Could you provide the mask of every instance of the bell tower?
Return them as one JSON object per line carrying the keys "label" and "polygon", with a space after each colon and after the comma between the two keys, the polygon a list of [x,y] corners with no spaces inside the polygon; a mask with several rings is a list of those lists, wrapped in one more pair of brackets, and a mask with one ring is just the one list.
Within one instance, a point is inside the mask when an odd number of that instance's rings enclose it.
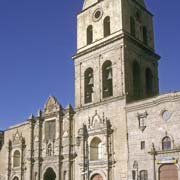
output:
{"label": "bell tower", "polygon": [[126,97],[127,102],[141,99],[156,95],[159,91],[158,84],[158,62],[159,56],[154,52],[153,19],[152,14],[148,11],[143,0],[85,0],[84,2],[82,11],[77,15],[77,54],[73,57],[75,64],[75,101],[76,107],[80,107],[89,104],[101,102],[108,98]]}
{"label": "bell tower", "polygon": [[88,179],[92,180],[96,179],[119,180],[117,179],[127,180],[128,174],[128,147],[126,113],[125,107],[127,103],[134,101],[139,100],[153,96],[159,93],[158,82],[158,61],[160,57],[156,54],[154,48],[153,25],[152,15],[148,10],[143,0],[84,0],[82,11],[77,16],[77,53],[73,56],[75,69],[75,106],[76,110],[75,121],[75,135],[78,141],[77,152],[75,176],[84,180]]}

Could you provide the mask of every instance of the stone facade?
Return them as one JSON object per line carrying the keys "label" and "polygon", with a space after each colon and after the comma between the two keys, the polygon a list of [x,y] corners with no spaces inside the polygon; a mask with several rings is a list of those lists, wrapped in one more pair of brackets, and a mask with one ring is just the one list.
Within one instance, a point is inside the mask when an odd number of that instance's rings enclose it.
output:
{"label": "stone facade", "polygon": [[180,179],[179,167],[180,147],[179,129],[180,125],[179,121],[180,113],[179,107],[180,103],[180,92],[159,95],[158,76],[158,61],[160,57],[155,53],[154,46],[153,24],[152,15],[147,9],[143,0],[85,0],[82,11],[77,16],[77,53],[73,56],[75,71],[75,108],[70,105],[64,108],[54,97],[50,96],[44,106],[43,110],[38,112],[37,116],[31,115],[24,123],[11,127],[3,132],[0,132],[0,180],[80,180],[153,180],[158,179],[162,180],[166,178],[176,180]]}
{"label": "stone facade", "polygon": [[[136,173],[136,177],[133,179],[137,179],[137,175],[140,176],[140,172],[143,170],[147,170],[148,174],[148,179],[160,179],[160,168],[170,164],[176,166],[177,169],[178,179],[180,178],[180,165],[179,161],[180,153],[180,138],[179,134],[180,122],[179,120],[180,116],[180,93],[175,91],[174,93],[164,94],[147,100],[131,103],[126,106],[127,114],[128,139],[129,159],[129,163],[128,167],[129,171],[129,179],[132,179],[132,172],[135,171]],[[164,147],[163,142],[168,136],[170,144]],[[137,163],[136,167],[133,165]]]}

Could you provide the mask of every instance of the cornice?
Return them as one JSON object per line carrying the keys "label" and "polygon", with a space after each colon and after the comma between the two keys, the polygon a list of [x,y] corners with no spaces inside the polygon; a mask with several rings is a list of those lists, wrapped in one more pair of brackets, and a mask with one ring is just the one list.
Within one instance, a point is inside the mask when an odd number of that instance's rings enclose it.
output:
{"label": "cornice", "polygon": [[149,15],[154,16],[150,11],[145,8],[147,7],[145,7],[138,2],[137,0],[133,0],[135,3],[137,5],[142,9],[148,13]]}
{"label": "cornice", "polygon": [[159,95],[148,99],[138,101],[130,103],[127,104],[126,107],[127,112],[130,112],[144,109],[153,107],[163,103],[170,102],[175,102],[180,101],[180,90],[179,92],[175,92],[164,94]]}
{"label": "cornice", "polygon": [[19,128],[23,126],[30,125],[28,124],[30,123],[25,121],[21,123],[13,126],[11,126],[7,129],[3,132],[5,132],[15,129]]}
{"label": "cornice", "polygon": [[[123,29],[123,33],[117,35],[111,38],[99,43],[94,45],[94,46],[91,47],[76,53],[76,54],[72,56],[73,61],[74,60],[82,56],[92,52],[99,49],[112,43],[119,40],[124,38],[125,39],[131,40],[132,42],[142,49],[146,51],[146,53],[149,53],[147,54],[154,56],[158,61],[160,58],[160,56],[153,51],[155,50],[144,44],[144,43],[137,39],[133,37],[127,32],[124,30]],[[98,41],[94,42],[95,43]]]}
{"label": "cornice", "polygon": [[125,96],[119,96],[117,97],[113,97],[101,100],[101,101],[94,103],[87,104],[80,107],[76,107],[75,110],[75,112],[78,112],[89,109],[90,108],[95,108],[99,106],[107,104],[121,100],[125,100]]}
{"label": "cornice", "polygon": [[160,55],[159,55],[155,52],[153,48],[152,48],[147,45],[146,45],[141,41],[134,37],[126,31],[124,29],[123,33],[124,31],[124,38],[131,41],[140,48],[146,51],[146,53],[153,56],[158,60],[161,58]]}
{"label": "cornice", "polygon": [[[118,40],[122,39],[123,35],[123,33],[118,35],[117,35],[111,38],[99,43],[94,45],[94,46],[91,47],[76,53],[76,54],[72,56],[73,61],[74,60],[84,55],[94,51],[108,45],[109,44],[110,44]],[[97,41],[96,41],[92,43],[97,43]]]}

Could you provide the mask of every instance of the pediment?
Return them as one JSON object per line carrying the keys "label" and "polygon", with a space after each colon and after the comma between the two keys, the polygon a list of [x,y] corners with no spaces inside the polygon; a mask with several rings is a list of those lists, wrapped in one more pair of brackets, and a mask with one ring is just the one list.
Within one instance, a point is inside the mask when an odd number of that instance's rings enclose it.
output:
{"label": "pediment", "polygon": [[61,109],[61,107],[59,103],[55,97],[51,96],[50,96],[47,101],[44,107],[44,113],[47,114],[55,112]]}

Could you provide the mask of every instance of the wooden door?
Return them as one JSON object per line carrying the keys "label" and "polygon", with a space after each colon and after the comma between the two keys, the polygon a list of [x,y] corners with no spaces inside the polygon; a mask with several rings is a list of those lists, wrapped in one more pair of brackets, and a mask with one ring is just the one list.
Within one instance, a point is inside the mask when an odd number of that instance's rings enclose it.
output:
{"label": "wooden door", "polygon": [[178,180],[178,171],[176,166],[172,164],[167,164],[169,165],[162,165],[159,170],[159,178],[160,176],[159,180]]}

